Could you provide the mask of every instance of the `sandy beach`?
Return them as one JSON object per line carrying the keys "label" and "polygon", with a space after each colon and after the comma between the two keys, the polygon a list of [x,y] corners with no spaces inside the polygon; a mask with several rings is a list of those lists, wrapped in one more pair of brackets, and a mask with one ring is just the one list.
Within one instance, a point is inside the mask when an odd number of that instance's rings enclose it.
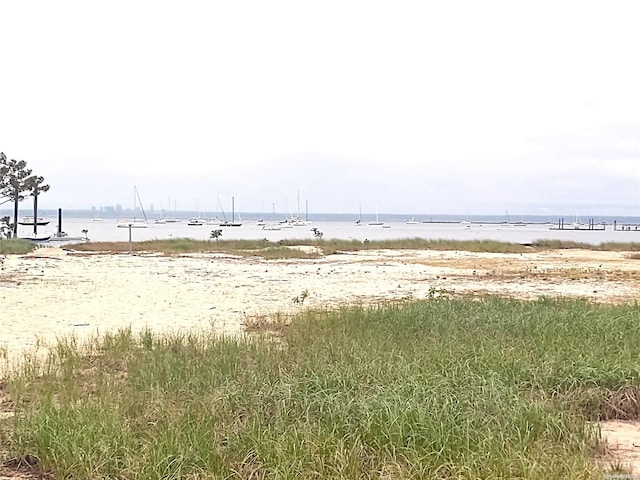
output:
{"label": "sandy beach", "polygon": [[[578,250],[559,250],[518,254],[500,254],[453,251],[410,251],[385,250],[344,253],[311,260],[265,260],[259,257],[244,258],[221,255],[108,254],[66,251],[59,248],[40,248],[31,254],[1,256],[0,275],[0,352],[4,358],[1,368],[9,368],[28,354],[42,355],[57,338],[75,336],[80,342],[97,334],[129,327],[135,331],[148,328],[158,333],[212,331],[221,334],[241,334],[246,320],[276,313],[292,313],[301,309],[427,298],[431,295],[493,294],[528,299],[544,296],[580,297],[599,302],[625,302],[640,299],[640,261],[628,253]],[[603,424],[603,433],[610,441],[612,458],[640,469],[635,441],[639,431],[637,422]]]}
{"label": "sandy beach", "polygon": [[[631,301],[640,297],[640,261],[623,252],[564,250],[515,254],[500,254],[451,251],[363,251],[333,255],[311,260],[265,260],[259,257],[244,258],[216,255],[105,254],[67,251],[57,248],[41,248],[29,255],[9,255],[3,258],[0,273],[0,301],[3,307],[0,322],[0,347],[10,359],[20,358],[24,352],[32,352],[57,338],[72,335],[80,340],[99,333],[130,327],[134,330],[149,328],[156,332],[196,331],[213,329],[220,334],[240,333],[247,318],[279,312],[290,313],[300,309],[428,297],[435,292],[447,291],[452,294],[495,294],[527,299],[543,296],[581,297],[603,302]],[[295,302],[304,292],[308,293],[304,303]]]}

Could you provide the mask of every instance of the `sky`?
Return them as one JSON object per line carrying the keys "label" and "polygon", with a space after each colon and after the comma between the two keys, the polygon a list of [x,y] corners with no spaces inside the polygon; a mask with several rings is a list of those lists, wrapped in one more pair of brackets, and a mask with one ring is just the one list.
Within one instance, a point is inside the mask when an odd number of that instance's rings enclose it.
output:
{"label": "sky", "polygon": [[111,0],[0,2],[0,150],[10,158],[22,159],[52,186],[39,200],[41,208],[89,208],[116,204],[131,208],[135,184],[145,207],[212,212],[230,208],[232,196],[237,210],[295,213],[301,203],[312,212],[339,213],[358,212],[445,214],[640,215],[640,28],[639,1],[359,1],[217,1]]}

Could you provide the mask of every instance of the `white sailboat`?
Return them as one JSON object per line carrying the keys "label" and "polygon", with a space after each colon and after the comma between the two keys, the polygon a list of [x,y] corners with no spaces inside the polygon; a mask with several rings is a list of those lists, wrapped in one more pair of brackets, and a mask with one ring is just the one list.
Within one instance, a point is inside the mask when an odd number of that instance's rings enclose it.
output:
{"label": "white sailboat", "polygon": [[[118,228],[148,228],[148,220],[145,212],[136,186],[134,184],[134,195],[133,212],[133,216],[131,220],[124,220],[120,221],[117,225]],[[136,218],[135,214],[139,202],[141,212],[142,212],[144,219]]]}
{"label": "white sailboat", "polygon": [[219,201],[221,210],[224,218],[224,221],[219,222],[219,226],[226,227],[238,227],[242,226],[242,222],[236,222],[235,219],[235,199],[232,195],[232,217],[231,221],[227,221],[226,216],[223,209],[219,199],[217,200]]}
{"label": "white sailboat", "polygon": [[571,222],[570,227],[577,230],[582,229],[584,226],[580,218],[576,212],[574,216],[574,220]]}
{"label": "white sailboat", "polygon": [[298,193],[298,211],[297,215],[290,215],[290,217],[279,223],[283,224],[287,224],[291,226],[305,226],[311,223],[308,218],[308,202],[306,202],[306,211],[304,221],[300,216],[300,201],[299,190]]}
{"label": "white sailboat", "polygon": [[[176,207],[176,203],[174,200],[174,216],[172,217],[166,217],[164,214],[164,209],[163,212],[163,217],[164,223],[179,223],[180,221],[177,217],[176,215],[177,211]],[[171,202],[169,199],[169,207]]]}
{"label": "white sailboat", "polygon": [[374,226],[381,226],[385,223],[379,220],[378,206],[376,206],[376,219],[375,221],[371,221],[367,224]]}

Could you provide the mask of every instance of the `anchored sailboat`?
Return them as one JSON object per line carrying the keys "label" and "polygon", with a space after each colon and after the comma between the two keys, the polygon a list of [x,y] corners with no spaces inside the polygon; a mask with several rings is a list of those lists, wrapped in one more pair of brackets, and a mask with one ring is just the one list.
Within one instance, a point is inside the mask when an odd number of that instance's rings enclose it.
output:
{"label": "anchored sailboat", "polygon": [[[148,228],[148,220],[145,212],[136,186],[134,184],[134,193],[133,214],[133,218],[129,221],[125,220],[118,223],[117,228]],[[145,220],[138,218],[137,220],[135,215],[138,203],[139,203],[141,211]]]}
{"label": "anchored sailboat", "polygon": [[235,219],[235,211],[234,198],[232,195],[232,217],[231,221],[227,221],[226,216],[223,209],[219,199],[218,200],[223,215],[224,221],[219,222],[219,226],[228,227],[239,227],[243,224],[240,222],[236,222]]}
{"label": "anchored sailboat", "polygon": [[371,221],[367,224],[374,226],[380,226],[384,224],[384,222],[380,221],[379,218],[378,210],[378,206],[376,206],[376,219],[375,221]]}

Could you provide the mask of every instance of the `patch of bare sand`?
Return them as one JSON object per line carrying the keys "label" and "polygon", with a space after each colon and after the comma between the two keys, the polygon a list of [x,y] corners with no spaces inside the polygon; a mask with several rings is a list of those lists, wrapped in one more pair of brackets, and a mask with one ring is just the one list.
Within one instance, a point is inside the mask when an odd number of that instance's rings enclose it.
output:
{"label": "patch of bare sand", "polygon": [[[634,421],[608,420],[610,421],[601,422],[600,426],[602,439],[606,441],[605,451],[605,455],[599,460],[602,467],[605,471],[617,469],[621,469],[631,475],[633,475],[626,478],[640,478],[640,422]],[[623,478],[621,477],[615,477],[614,474],[609,474],[609,478]]]}

